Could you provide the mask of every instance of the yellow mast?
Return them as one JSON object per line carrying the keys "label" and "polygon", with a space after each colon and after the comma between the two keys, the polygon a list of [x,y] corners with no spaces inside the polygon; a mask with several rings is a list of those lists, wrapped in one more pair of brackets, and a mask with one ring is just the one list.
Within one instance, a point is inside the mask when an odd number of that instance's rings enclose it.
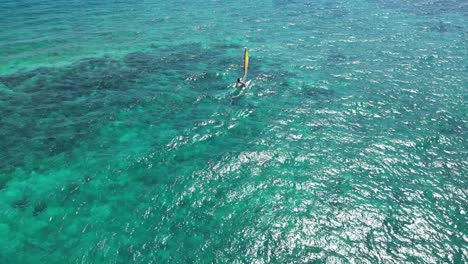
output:
{"label": "yellow mast", "polygon": [[247,77],[248,68],[249,60],[249,53],[247,49],[248,48],[245,48],[244,53],[244,71],[243,82],[245,82]]}

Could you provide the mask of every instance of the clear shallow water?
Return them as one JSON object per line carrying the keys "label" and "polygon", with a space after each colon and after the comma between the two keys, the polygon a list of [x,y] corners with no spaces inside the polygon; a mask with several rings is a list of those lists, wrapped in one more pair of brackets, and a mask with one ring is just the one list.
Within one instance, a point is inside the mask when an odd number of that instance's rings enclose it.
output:
{"label": "clear shallow water", "polygon": [[[467,54],[467,5],[461,1],[193,1],[4,1],[0,8],[0,217],[0,259],[6,263],[66,262],[141,263],[200,263],[211,262],[284,263],[315,262],[334,263],[361,262],[368,263],[462,263],[467,261],[467,144],[466,140]],[[239,98],[233,100],[232,82],[241,75],[243,46],[250,47],[252,88]]]}

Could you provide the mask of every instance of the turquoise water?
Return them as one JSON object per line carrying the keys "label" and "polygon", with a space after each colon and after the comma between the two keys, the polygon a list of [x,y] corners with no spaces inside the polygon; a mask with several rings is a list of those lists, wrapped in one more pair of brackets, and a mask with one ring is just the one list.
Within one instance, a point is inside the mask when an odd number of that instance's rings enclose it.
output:
{"label": "turquoise water", "polygon": [[[463,263],[468,261],[468,177],[467,143],[468,33],[468,4],[457,0],[385,0],[154,1],[3,0],[0,6],[0,263]],[[242,53],[245,46],[251,51],[249,78],[254,84],[238,98],[231,86],[242,73]]]}

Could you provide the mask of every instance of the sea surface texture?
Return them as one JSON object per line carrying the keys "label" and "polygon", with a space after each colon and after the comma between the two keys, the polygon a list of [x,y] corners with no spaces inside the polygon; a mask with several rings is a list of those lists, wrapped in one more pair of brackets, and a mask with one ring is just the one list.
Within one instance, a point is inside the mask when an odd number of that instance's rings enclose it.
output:
{"label": "sea surface texture", "polygon": [[[0,0],[0,263],[468,263],[468,106],[468,3],[464,0],[231,0],[221,1],[177,0]],[[243,75],[243,47],[250,48],[250,87],[242,92],[231,87],[237,78]]]}

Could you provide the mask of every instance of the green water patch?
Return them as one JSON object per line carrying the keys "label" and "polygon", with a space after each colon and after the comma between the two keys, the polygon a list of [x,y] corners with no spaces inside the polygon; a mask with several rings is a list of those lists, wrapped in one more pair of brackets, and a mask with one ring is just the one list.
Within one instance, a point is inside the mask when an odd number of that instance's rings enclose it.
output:
{"label": "green water patch", "polygon": [[[22,163],[24,159],[13,158],[26,145],[31,151],[29,158],[51,156],[68,151],[94,134],[102,126],[114,121],[115,115],[126,109],[133,109],[155,101],[161,101],[175,89],[168,84],[180,78],[188,78],[194,72],[206,79],[202,69],[192,68],[196,61],[211,62],[202,57],[208,55],[207,51],[196,45],[179,47],[178,52],[147,53],[139,52],[129,54],[122,60],[115,60],[110,57],[92,58],[61,68],[40,68],[34,71],[18,73],[0,77],[2,85],[2,121],[3,125],[2,138],[2,147],[10,150],[2,163],[2,169],[10,170]],[[211,53],[209,58],[217,58],[216,54]],[[180,94],[182,98],[188,94]]]}
{"label": "green water patch", "polygon": [[[0,260],[13,263],[55,262],[178,263],[230,262],[316,263],[377,262],[414,263],[462,262],[466,260],[465,241],[467,168],[466,163],[466,55],[462,20],[459,11],[419,15],[432,7],[440,8],[440,2],[313,1],[262,1],[183,3],[149,1],[134,3],[40,1],[36,4],[7,1],[0,20],[10,28],[2,37],[6,62],[0,77],[0,140],[0,215]],[[251,55],[249,77],[253,84],[238,98],[231,86],[242,73],[242,50],[247,45]],[[35,69],[36,65],[56,65]]]}

